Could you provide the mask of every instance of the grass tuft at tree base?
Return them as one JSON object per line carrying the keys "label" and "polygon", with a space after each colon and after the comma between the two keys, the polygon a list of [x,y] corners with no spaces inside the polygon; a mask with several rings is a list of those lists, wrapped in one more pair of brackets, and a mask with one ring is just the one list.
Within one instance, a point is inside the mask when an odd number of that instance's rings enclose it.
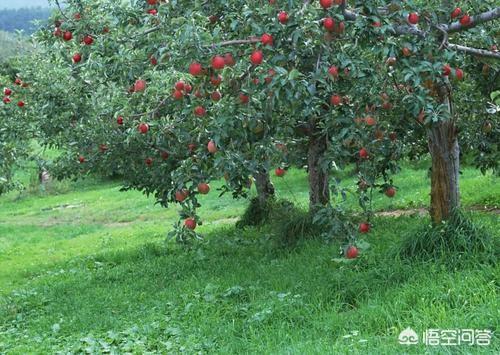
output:
{"label": "grass tuft at tree base", "polygon": [[287,249],[296,247],[300,241],[321,235],[321,228],[318,223],[314,223],[313,216],[310,212],[302,208],[298,207],[292,202],[282,199],[278,199],[272,198],[263,203],[258,198],[254,198],[250,202],[243,215],[240,220],[236,223],[237,228],[252,227],[262,227],[270,230],[274,236],[275,248],[280,249]]}
{"label": "grass tuft at tree base", "polygon": [[448,264],[453,265],[479,258],[484,261],[490,261],[495,259],[495,250],[494,241],[490,234],[483,228],[474,223],[471,218],[464,212],[460,210],[455,210],[448,220],[436,225],[429,224],[418,230],[407,234],[398,252],[399,256],[404,259],[436,260],[441,259]]}

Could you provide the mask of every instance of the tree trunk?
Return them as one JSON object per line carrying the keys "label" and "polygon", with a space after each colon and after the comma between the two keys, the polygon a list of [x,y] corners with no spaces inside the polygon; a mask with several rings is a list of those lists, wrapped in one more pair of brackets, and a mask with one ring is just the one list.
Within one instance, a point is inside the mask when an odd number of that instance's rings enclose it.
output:
{"label": "tree trunk", "polygon": [[327,141],[325,136],[317,136],[313,134],[309,137],[308,158],[309,189],[310,205],[310,210],[314,212],[318,207],[327,205],[330,199],[329,182],[329,171],[328,167],[322,166],[323,158],[327,148]]}
{"label": "tree trunk", "polygon": [[453,109],[451,93],[451,89],[448,82],[444,82],[438,89],[439,96],[441,103],[447,106],[449,117],[447,120],[435,123],[428,129],[429,145],[429,149],[432,161],[431,180],[431,204],[430,213],[433,224],[437,225],[443,221],[449,219],[451,212],[455,209],[460,207],[459,182],[459,168],[460,150],[458,142],[458,134],[453,115]]}
{"label": "tree trunk", "polygon": [[274,197],[275,190],[273,185],[270,179],[269,173],[264,167],[254,174],[255,183],[258,195],[259,203],[263,206],[270,198]]}
{"label": "tree trunk", "polygon": [[456,128],[452,121],[445,121],[433,125],[428,131],[429,139],[429,149],[432,160],[431,183],[431,207],[430,212],[433,223],[438,224],[449,218],[452,211],[460,206],[459,183],[459,153],[460,153]]}

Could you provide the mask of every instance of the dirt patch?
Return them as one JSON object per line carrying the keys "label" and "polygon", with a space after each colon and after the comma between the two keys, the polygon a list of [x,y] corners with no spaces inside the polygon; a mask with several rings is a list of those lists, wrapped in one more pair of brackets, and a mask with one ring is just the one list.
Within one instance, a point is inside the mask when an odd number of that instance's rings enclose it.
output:
{"label": "dirt patch", "polygon": [[121,228],[126,227],[132,224],[134,222],[128,221],[124,221],[122,222],[114,222],[106,223],[105,225],[106,227],[115,228]]}
{"label": "dirt patch", "polygon": [[500,208],[497,206],[483,206],[478,205],[474,206],[471,206],[468,210],[486,213],[497,214],[497,215],[500,214]]}
{"label": "dirt patch", "polygon": [[216,224],[214,225],[223,224],[232,224],[236,223],[239,219],[240,218],[235,217],[231,218],[225,218],[216,220],[206,224]]}
{"label": "dirt patch", "polygon": [[84,206],[83,202],[82,204],[73,204],[75,205],[69,204],[65,204],[52,207],[42,208],[42,211],[51,211],[56,210],[71,209],[80,208]]}
{"label": "dirt patch", "polygon": [[[429,211],[427,208],[416,208],[414,209],[403,209],[387,211],[376,212],[374,216],[383,217],[390,217],[411,216],[416,215],[422,217],[428,215]],[[472,211],[486,213],[496,214],[500,214],[500,209],[496,206],[493,207],[489,206],[473,206],[465,208],[469,211]]]}
{"label": "dirt patch", "polygon": [[424,216],[428,214],[428,210],[424,208],[419,208],[417,209],[403,209],[387,211],[377,212],[376,211],[375,215],[381,217],[392,217],[409,216],[416,215],[420,216]]}

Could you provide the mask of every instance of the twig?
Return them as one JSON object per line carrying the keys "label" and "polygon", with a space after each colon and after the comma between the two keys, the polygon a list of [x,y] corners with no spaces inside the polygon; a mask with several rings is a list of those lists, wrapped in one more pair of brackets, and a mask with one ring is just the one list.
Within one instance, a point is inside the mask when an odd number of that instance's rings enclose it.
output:
{"label": "twig", "polygon": [[160,109],[160,108],[166,104],[167,99],[165,99],[161,101],[156,108],[150,111],[138,114],[131,115],[130,117],[133,118],[138,118],[143,116],[147,116],[151,115],[152,116],[156,114]]}
{"label": "twig", "polygon": [[59,10],[64,18],[69,21],[69,19],[66,15],[62,9],[62,7],[60,5],[59,0],[55,0],[55,2]]}
{"label": "twig", "polygon": [[436,26],[437,29],[442,32],[443,36],[443,37],[440,47],[439,45],[439,50],[441,50],[445,48],[448,42],[448,37],[449,39],[448,33],[445,29],[438,25],[439,26]]}
{"label": "twig", "polygon": [[261,39],[257,37],[252,37],[248,39],[238,40],[233,40],[225,41],[210,45],[205,45],[205,47],[215,47],[228,46],[235,45],[250,44],[257,43],[261,41]]}

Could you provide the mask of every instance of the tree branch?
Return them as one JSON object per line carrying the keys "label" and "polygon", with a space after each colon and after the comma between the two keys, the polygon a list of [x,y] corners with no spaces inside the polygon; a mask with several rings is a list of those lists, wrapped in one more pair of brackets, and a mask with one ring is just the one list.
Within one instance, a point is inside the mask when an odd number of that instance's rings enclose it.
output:
{"label": "tree branch", "polygon": [[55,2],[57,6],[63,17],[67,20],[69,20],[69,19],[66,15],[62,9],[62,8],[58,0],[55,0]]}
{"label": "tree branch", "polygon": [[138,114],[134,114],[129,116],[132,118],[139,118],[143,116],[152,116],[152,117],[157,113],[158,113],[161,108],[162,107],[166,104],[167,100],[168,99],[163,99],[158,105],[157,107],[150,111]]}
{"label": "tree branch", "polygon": [[235,45],[250,44],[257,43],[261,41],[261,39],[257,37],[249,37],[251,38],[240,40],[233,40],[225,41],[210,45],[204,46],[207,47],[213,47],[228,46]]}
{"label": "tree branch", "polygon": [[471,17],[471,24],[467,26],[461,25],[459,21],[453,23],[448,25],[445,25],[444,29],[449,33],[464,31],[483,23],[491,21],[500,18],[500,7],[497,7],[494,9]]}
{"label": "tree branch", "polygon": [[496,59],[500,59],[500,52],[495,52],[482,49],[475,48],[454,44],[447,44],[446,43],[445,48],[452,50],[464,52],[468,54],[471,54],[476,56],[492,58]]}
{"label": "tree branch", "polygon": [[152,33],[161,29],[161,27],[159,26],[155,26],[141,33],[137,34],[132,37],[132,39],[139,37],[144,36],[148,34]]}

